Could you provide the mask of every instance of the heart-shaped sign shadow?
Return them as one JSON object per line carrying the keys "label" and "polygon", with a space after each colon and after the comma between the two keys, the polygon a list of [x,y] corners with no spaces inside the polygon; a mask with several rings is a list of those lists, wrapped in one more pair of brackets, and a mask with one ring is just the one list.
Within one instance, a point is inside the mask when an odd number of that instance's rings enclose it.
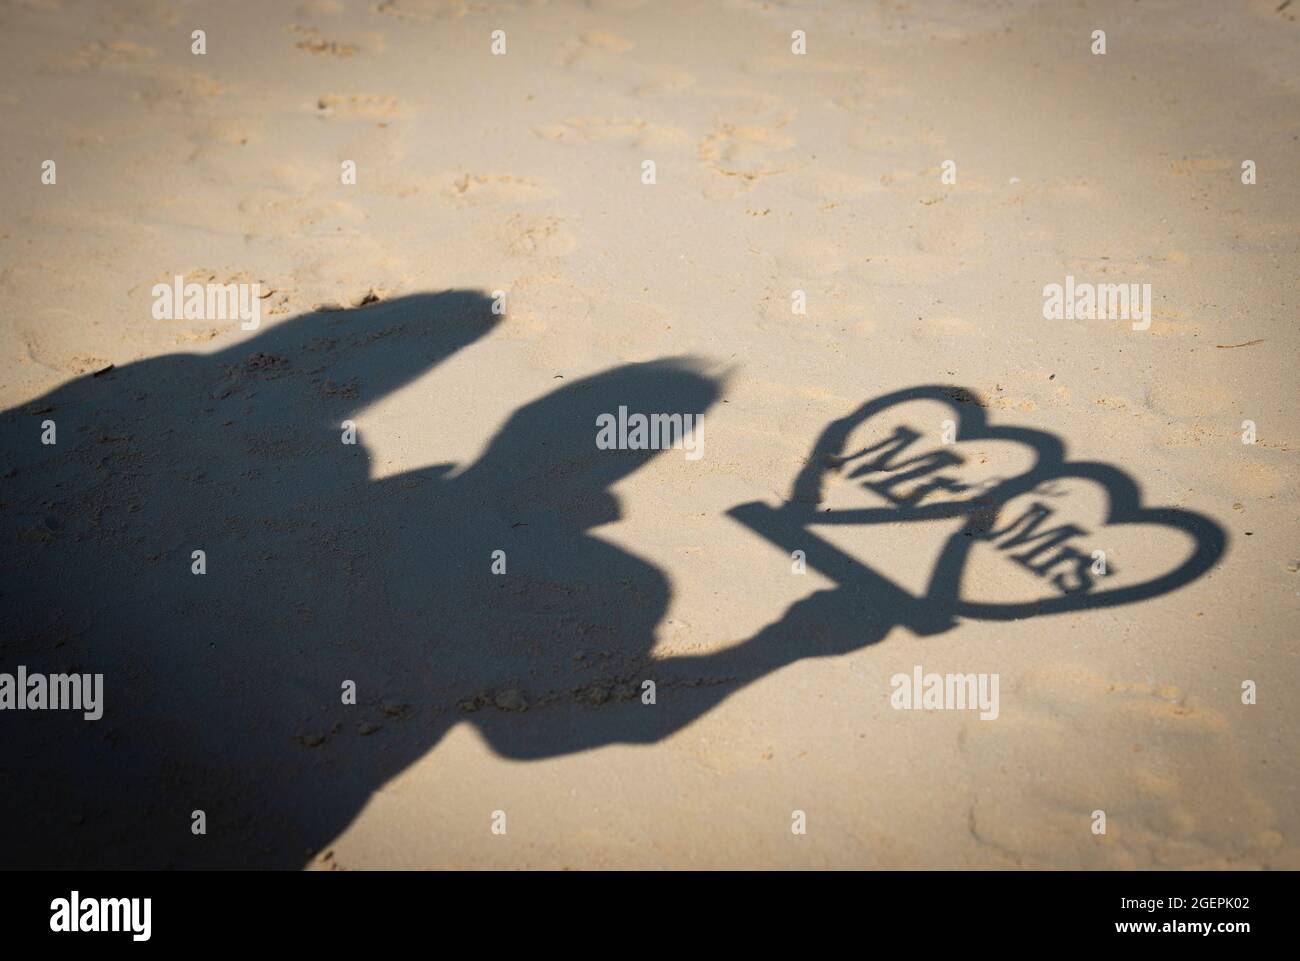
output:
{"label": "heart-shaped sign shadow", "polygon": [[[825,429],[795,484],[791,500],[775,510],[757,503],[737,507],[728,513],[787,550],[804,550],[808,564],[835,580],[885,595],[907,613],[903,620],[920,633],[931,633],[952,626],[954,617],[1009,619],[1129,603],[1172,591],[1205,573],[1224,553],[1227,538],[1221,528],[1205,516],[1181,509],[1143,507],[1138,485],[1121,469],[1101,463],[1067,461],[1064,444],[1051,434],[1034,429],[991,425],[973,393],[955,386],[931,385],[901,390],[873,400]],[[830,525],[866,525],[949,519],[963,520],[961,528],[944,542],[923,596],[916,597],[809,530]],[[917,452],[911,448],[927,434],[897,423],[890,433],[884,413],[919,401],[936,402],[951,411],[943,441]],[[1012,459],[1021,467],[1016,474],[973,485],[963,474],[972,460],[960,452],[978,446],[982,462],[990,446],[1021,446]],[[826,507],[828,480],[842,479],[846,470],[886,506],[844,509]],[[973,559],[998,554],[1015,563],[1003,573],[983,572],[971,596],[967,569]],[[1112,544],[1141,525],[1145,535],[1126,538],[1135,548],[1123,556],[1124,576],[1108,564],[1105,551],[1091,549],[1099,544]],[[986,586],[1016,579],[1032,585],[1030,599],[988,599]],[[1078,524],[1077,497],[1062,510],[1061,498],[1084,489],[1092,523]],[[1191,543],[1191,549],[1159,552],[1166,535]],[[869,446],[853,454],[846,450],[851,436],[860,437],[865,429]]]}

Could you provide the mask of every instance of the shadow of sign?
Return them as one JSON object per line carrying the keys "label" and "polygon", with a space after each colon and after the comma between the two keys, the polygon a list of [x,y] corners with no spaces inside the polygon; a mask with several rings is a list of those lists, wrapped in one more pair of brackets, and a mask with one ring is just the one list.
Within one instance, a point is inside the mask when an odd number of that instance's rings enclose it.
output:
{"label": "shadow of sign", "polygon": [[[1226,549],[1226,534],[1211,519],[1187,510],[1144,506],[1138,484],[1122,470],[1102,463],[1069,461],[1061,441],[1049,433],[1027,428],[991,425],[972,393],[956,386],[930,385],[901,390],[871,401],[825,429],[795,484],[790,501],[777,508],[754,502],[733,508],[728,514],[787,551],[804,551],[809,565],[843,586],[884,599],[900,614],[899,623],[922,635],[953,627],[955,617],[1004,620],[1133,603],[1175,590],[1210,570]],[[895,525],[955,518],[965,522],[944,544],[924,593],[913,595],[811,530],[815,526]],[[1176,533],[1191,547],[1181,558],[1146,550],[1141,575],[1113,588],[1106,583],[1119,572],[1081,542],[1123,527],[1141,527]],[[972,596],[963,589],[966,570],[979,545],[993,545],[1009,559],[1042,580],[1042,596],[1003,601]],[[972,484],[962,479],[959,472],[969,464],[967,450],[989,442],[1020,446],[1028,466],[1015,475]],[[871,429],[886,413],[920,402],[935,403],[949,413],[950,444],[924,447],[925,433],[906,423],[891,424],[892,430]],[[828,482],[846,473],[880,503],[830,511],[821,508]],[[1089,523],[1071,515],[1068,493],[1086,485],[1104,506]],[[850,452],[849,437],[865,431],[870,444]]]}

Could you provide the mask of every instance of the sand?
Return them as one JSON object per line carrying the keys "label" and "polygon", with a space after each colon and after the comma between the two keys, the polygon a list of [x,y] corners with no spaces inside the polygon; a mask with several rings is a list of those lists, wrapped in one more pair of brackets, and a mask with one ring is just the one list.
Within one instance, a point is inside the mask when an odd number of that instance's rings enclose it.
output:
{"label": "sand", "polygon": [[[0,670],[103,672],[105,715],[0,712],[4,865],[338,868],[1300,868],[1296,612],[1300,606],[1296,387],[1300,245],[1300,7],[1267,2],[518,2],[32,2],[0,7],[0,103],[6,188],[0,196],[0,501],[3,505]],[[701,414],[704,451],[599,451],[594,417],[619,409]],[[154,286],[179,277],[200,284],[259,284],[261,322],[154,317]],[[999,677],[997,718],[967,709],[897,709],[891,678],[917,671]],[[1043,287],[1067,281],[1150,285],[1150,318],[1045,319]],[[1072,539],[1021,542],[1038,509]]]}

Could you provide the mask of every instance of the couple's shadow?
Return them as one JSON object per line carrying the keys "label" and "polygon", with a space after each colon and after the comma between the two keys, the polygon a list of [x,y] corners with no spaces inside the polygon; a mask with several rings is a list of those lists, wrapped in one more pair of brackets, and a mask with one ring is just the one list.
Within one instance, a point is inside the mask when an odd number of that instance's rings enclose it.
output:
{"label": "couple's shadow", "polygon": [[[362,309],[302,315],[218,354],[165,356],[76,380],[2,416],[0,498],[3,502],[0,671],[103,673],[104,717],[91,723],[73,711],[2,713],[0,867],[298,867],[345,828],[375,791],[426,753],[458,722],[473,723],[497,752],[513,760],[546,758],[614,743],[651,743],[679,730],[749,682],[803,657],[843,653],[877,641],[898,623],[918,627],[916,602],[879,578],[876,591],[825,590],[803,600],[754,637],[712,655],[654,658],[655,634],[671,600],[668,579],[654,565],[589,533],[620,516],[613,486],[660,451],[597,449],[596,418],[625,406],[631,411],[703,415],[719,397],[720,381],[688,358],[629,365],[561,386],[515,412],[469,466],[438,465],[374,481],[362,410],[489,332],[500,319],[480,293],[451,292],[402,298]],[[757,524],[772,541],[800,543],[805,518],[775,512]],[[339,440],[348,419],[360,428],[355,447]],[[207,834],[190,833],[195,810],[205,811]],[[45,421],[55,421],[57,444],[40,443]],[[205,551],[206,574],[192,574],[194,550]],[[505,574],[493,573],[495,551],[504,552]],[[655,682],[654,704],[643,699],[647,679]],[[356,704],[344,703],[349,681],[355,684]]]}

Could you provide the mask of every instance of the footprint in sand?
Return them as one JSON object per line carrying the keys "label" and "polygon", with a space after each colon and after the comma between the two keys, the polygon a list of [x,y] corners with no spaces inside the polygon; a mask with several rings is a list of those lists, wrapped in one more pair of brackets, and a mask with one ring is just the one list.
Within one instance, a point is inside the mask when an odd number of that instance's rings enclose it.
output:
{"label": "footprint in sand", "polygon": [[452,175],[450,181],[441,186],[438,192],[446,198],[473,206],[485,206],[534,202],[553,196],[554,192],[544,181],[536,178],[499,174],[477,174],[463,173],[458,175]]}
{"label": "footprint in sand", "polygon": [[504,246],[509,255],[517,257],[554,257],[563,256],[573,251],[578,244],[574,235],[563,226],[563,222],[557,217],[545,216],[513,215],[504,227]]}
{"label": "footprint in sand", "polygon": [[795,138],[781,132],[793,119],[793,113],[785,109],[783,101],[778,97],[752,91],[705,91],[706,96],[723,101],[725,105],[715,123],[714,130],[698,143],[698,158],[702,164],[721,176],[734,179],[737,192],[745,190],[759,179],[788,172],[802,166],[801,161],[785,153],[796,144]]}
{"label": "footprint in sand", "polygon": [[723,176],[738,177],[751,181],[764,177],[786,172],[794,168],[795,164],[773,156],[795,145],[795,140],[770,127],[729,124],[721,124],[719,129],[705,138],[699,146],[699,159]]}

